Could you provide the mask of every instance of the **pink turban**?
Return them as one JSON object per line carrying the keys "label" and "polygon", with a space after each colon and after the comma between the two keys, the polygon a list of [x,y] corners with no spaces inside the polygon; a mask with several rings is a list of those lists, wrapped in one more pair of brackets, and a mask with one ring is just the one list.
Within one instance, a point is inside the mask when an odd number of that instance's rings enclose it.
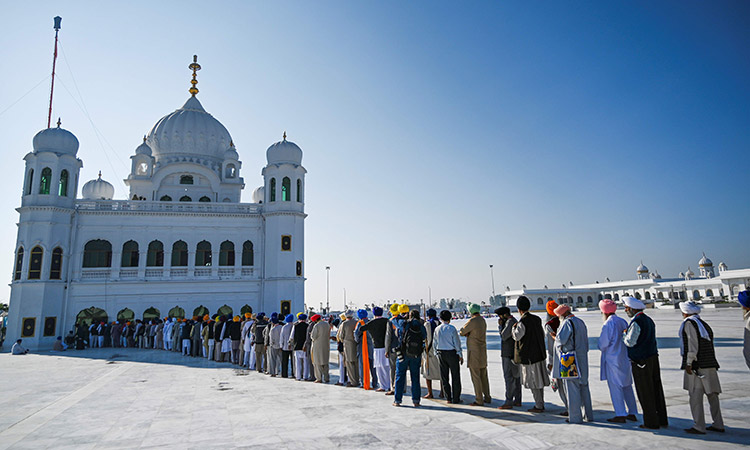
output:
{"label": "pink turban", "polygon": [[613,300],[609,299],[604,299],[599,302],[599,307],[602,312],[603,313],[608,314],[615,313],[617,309],[617,305],[616,304]]}
{"label": "pink turban", "polygon": [[554,314],[559,317],[565,314],[570,311],[570,307],[566,305],[560,305],[554,309]]}

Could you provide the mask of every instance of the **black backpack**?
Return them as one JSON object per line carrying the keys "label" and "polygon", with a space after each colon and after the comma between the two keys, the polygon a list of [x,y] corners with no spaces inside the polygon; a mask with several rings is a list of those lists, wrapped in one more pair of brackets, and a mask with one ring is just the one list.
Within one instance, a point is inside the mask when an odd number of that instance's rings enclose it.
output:
{"label": "black backpack", "polygon": [[401,345],[401,352],[405,357],[414,358],[421,357],[424,346],[424,342],[421,331],[421,327],[413,328],[414,321],[407,323]]}

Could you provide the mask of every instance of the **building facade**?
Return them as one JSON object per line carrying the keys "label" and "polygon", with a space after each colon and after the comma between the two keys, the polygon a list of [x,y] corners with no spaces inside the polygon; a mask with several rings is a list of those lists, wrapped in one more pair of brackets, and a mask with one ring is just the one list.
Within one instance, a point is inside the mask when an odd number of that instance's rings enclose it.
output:
{"label": "building facade", "polygon": [[197,97],[194,60],[191,95],[182,107],[158,120],[131,157],[131,170],[124,182],[129,189],[128,199],[115,200],[113,185],[99,177],[84,184],[78,199],[79,172],[83,163],[77,156],[79,144],[77,138],[59,125],[41,131],[33,138],[33,150],[25,156],[26,170],[19,215],[18,230],[8,318],[8,339],[22,338],[29,348],[46,348],[79,321],[151,319],[161,317],[188,317],[207,314],[239,314],[247,310],[288,313],[304,310],[304,196],[306,171],[302,165],[302,149],[285,138],[266,149],[267,164],[262,170],[264,184],[252,193],[252,203],[239,202],[245,185],[241,174],[242,164],[232,138],[224,126],[204,109]]}
{"label": "building facade", "polygon": [[669,302],[674,303],[685,300],[695,300],[699,302],[710,303],[725,300],[736,300],[739,292],[750,287],[750,269],[729,270],[723,262],[718,265],[718,275],[715,271],[712,261],[704,255],[698,262],[699,270],[698,276],[689,268],[674,278],[662,278],[658,272],[652,272],[642,263],[636,268],[636,279],[613,282],[609,280],[582,285],[564,284],[559,288],[523,288],[519,290],[506,289],[505,296],[508,305],[515,307],[518,298],[523,295],[529,298],[534,311],[543,311],[547,302],[552,299],[559,303],[581,308],[595,308],[600,300],[607,298],[620,303],[623,296],[632,296],[642,300],[648,307],[658,303]]}

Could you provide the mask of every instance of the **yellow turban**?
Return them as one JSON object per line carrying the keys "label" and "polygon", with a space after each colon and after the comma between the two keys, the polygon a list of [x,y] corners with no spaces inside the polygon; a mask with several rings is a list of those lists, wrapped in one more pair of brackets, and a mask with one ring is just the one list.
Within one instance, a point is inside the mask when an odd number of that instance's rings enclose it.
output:
{"label": "yellow turban", "polygon": [[345,313],[341,313],[340,316],[339,316],[342,321],[345,321],[346,319],[346,315]]}
{"label": "yellow turban", "polygon": [[401,304],[399,307],[399,313],[402,314],[409,313],[410,309],[408,305],[404,304]]}
{"label": "yellow turban", "polygon": [[240,320],[240,316],[234,316],[233,321],[235,322],[239,322]]}
{"label": "yellow turban", "polygon": [[248,312],[247,311],[244,315],[246,319],[250,319],[252,317],[252,313]]}
{"label": "yellow turban", "polygon": [[303,312],[300,312],[296,314],[296,317],[299,318],[299,316],[303,314]]}
{"label": "yellow turban", "polygon": [[389,310],[393,316],[394,314],[394,316],[399,314],[399,304],[392,304],[389,309]]}

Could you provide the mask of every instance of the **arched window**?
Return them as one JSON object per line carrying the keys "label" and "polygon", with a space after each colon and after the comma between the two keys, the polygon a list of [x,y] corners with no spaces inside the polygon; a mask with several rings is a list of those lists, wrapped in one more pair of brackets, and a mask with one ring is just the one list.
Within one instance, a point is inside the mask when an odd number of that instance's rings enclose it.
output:
{"label": "arched window", "polygon": [[282,191],[281,193],[282,197],[282,201],[290,201],[291,199],[291,182],[289,178],[288,177],[284,177],[282,181]]}
{"label": "arched window", "polygon": [[39,194],[47,195],[50,193],[51,179],[51,169],[47,167],[42,170],[40,182]]}
{"label": "arched window", "polygon": [[649,291],[646,291],[645,294],[645,298],[646,300],[650,300],[651,299],[651,295]]}
{"label": "arched window", "polygon": [[188,265],[188,247],[185,242],[180,240],[174,243],[172,248],[171,265],[173,267],[183,267]]}
{"label": "arched window", "polygon": [[21,279],[23,260],[24,252],[24,248],[20,246],[17,252],[15,268],[14,275],[14,280],[19,280]]}
{"label": "arched window", "polygon": [[301,191],[301,179],[297,179],[296,182],[296,201],[298,202],[302,202]]}
{"label": "arched window", "polygon": [[62,249],[59,247],[55,247],[57,248],[53,249],[50,266],[50,273],[49,278],[52,280],[60,280],[61,278],[62,259],[63,253]]}
{"label": "arched window", "polygon": [[706,297],[713,297],[713,295],[714,295],[712,290],[710,289],[709,288],[706,292]]}
{"label": "arched window", "polygon": [[62,170],[60,176],[58,192],[58,195],[62,197],[67,197],[68,189],[69,174],[67,170]]}
{"label": "arched window", "polygon": [[698,290],[694,290],[692,296],[694,301],[700,299],[700,294]]}
{"label": "arched window", "polygon": [[250,240],[243,242],[242,257],[242,266],[254,266],[254,255],[253,244]]}
{"label": "arched window", "polygon": [[160,316],[160,312],[157,308],[153,307],[149,307],[151,308],[146,309],[143,314],[143,320],[149,322],[156,319],[160,319],[161,315]]}
{"label": "arched window", "polygon": [[199,202],[211,202],[211,199],[207,196],[202,196],[199,200]]}
{"label": "arched window", "polygon": [[269,202],[273,202],[276,201],[276,180],[275,178],[271,178],[270,183],[270,187]]}
{"label": "arched window", "polygon": [[587,303],[592,303],[593,301],[593,300],[592,296],[587,296]]}
{"label": "arched window", "polygon": [[30,257],[28,279],[40,279],[41,275],[41,271],[43,255],[43,249],[39,246],[35,246],[31,251]]}
{"label": "arched window", "polygon": [[598,300],[600,301],[604,299],[602,298],[604,298],[602,294],[598,294]]}
{"label": "arched window", "polygon": [[184,196],[183,196],[178,200],[181,202],[192,202],[192,198],[186,195]]}
{"label": "arched window", "polygon": [[185,315],[184,309],[178,306],[173,307],[168,313],[168,317],[182,319],[186,316]]}
{"label": "arched window", "polygon": [[195,258],[195,267],[206,266],[211,266],[212,261],[211,244],[206,241],[202,241],[197,244]]}
{"label": "arched window", "polygon": [[635,298],[640,300],[641,298],[641,294],[638,292],[635,293]]}
{"label": "arched window", "polygon": [[155,240],[149,243],[147,254],[147,261],[146,265],[150,267],[162,267],[164,264],[164,251],[162,241]]}
{"label": "arched window", "polygon": [[659,299],[663,299],[664,297],[662,292],[658,292],[657,294],[657,298]]}
{"label": "arched window", "polygon": [[131,321],[135,318],[135,314],[132,310],[128,308],[124,308],[117,313],[117,320],[122,322],[123,321],[128,322],[126,321]]}
{"label": "arched window", "polygon": [[220,246],[220,257],[219,266],[234,266],[235,262],[235,255],[234,246],[233,242],[229,241],[223,241]]}
{"label": "arched window", "polygon": [[85,268],[111,267],[111,259],[112,253],[111,244],[105,240],[91,240],[86,243],[84,247],[83,266]]}
{"label": "arched window", "polygon": [[29,195],[32,193],[33,187],[33,182],[34,170],[31,168],[28,175],[27,184],[25,195]]}
{"label": "arched window", "polygon": [[92,306],[92,307],[82,310],[77,314],[76,319],[76,324],[90,325],[93,323],[108,322],[108,316],[106,311]]}
{"label": "arched window", "polygon": [[139,252],[138,243],[131,240],[124,243],[123,245],[121,263],[121,267],[138,267],[139,256]]}
{"label": "arched window", "polygon": [[164,201],[168,202],[173,200],[172,199],[169,195],[163,195],[160,199],[160,201]]}
{"label": "arched window", "polygon": [[208,314],[209,314],[209,310],[205,306],[201,305],[194,309],[193,316],[197,316],[202,317]]}
{"label": "arched window", "polygon": [[226,166],[225,177],[230,179],[235,177],[236,173],[236,169],[234,164],[229,164]]}
{"label": "arched window", "polygon": [[619,294],[615,293],[617,294],[614,294],[614,299],[615,301],[619,301],[620,299]]}
{"label": "arched window", "polygon": [[538,298],[537,300],[537,304],[539,305],[543,305],[544,304],[544,300],[542,298]]}
{"label": "arched window", "polygon": [[244,314],[249,312],[250,313],[252,314],[253,310],[252,307],[246,304],[241,308],[240,315],[243,316],[244,316]]}
{"label": "arched window", "polygon": [[610,299],[612,299],[612,295],[608,293],[606,295],[605,293],[605,298],[608,299],[612,300]]}
{"label": "arched window", "polygon": [[577,299],[577,303],[583,303],[583,298],[582,296],[578,296]]}
{"label": "arched window", "polygon": [[180,181],[179,184],[186,185],[192,185],[194,184],[194,180],[192,175],[183,175],[180,177]]}

